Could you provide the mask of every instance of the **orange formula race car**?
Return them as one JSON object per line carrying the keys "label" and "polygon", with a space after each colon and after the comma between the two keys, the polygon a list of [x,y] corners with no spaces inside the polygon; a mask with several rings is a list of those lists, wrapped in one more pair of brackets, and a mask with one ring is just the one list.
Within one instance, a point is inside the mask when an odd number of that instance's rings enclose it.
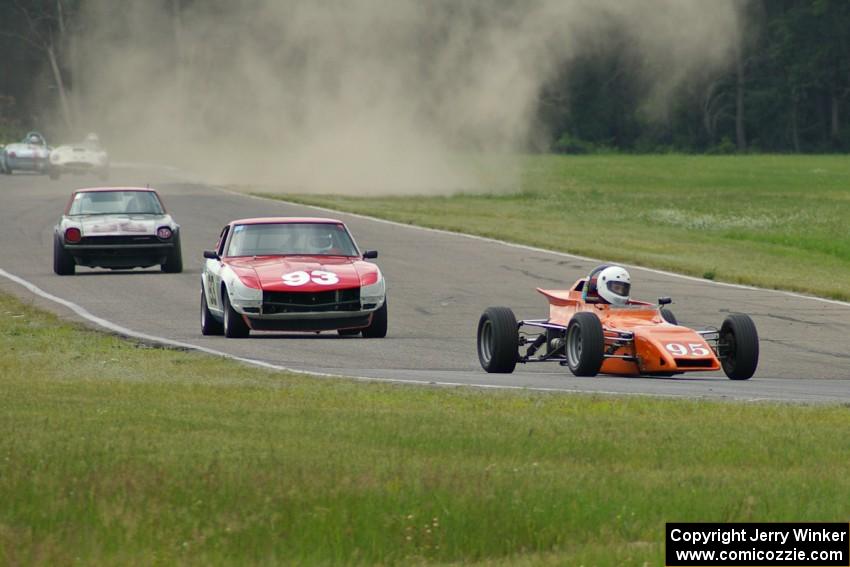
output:
{"label": "orange formula race car", "polygon": [[588,295],[585,290],[588,279],[582,278],[566,291],[536,289],[549,300],[549,319],[517,320],[509,307],[491,307],[486,309],[479,320],[477,338],[479,360],[485,371],[492,373],[512,373],[517,363],[553,361],[568,366],[575,376],[594,376],[598,374],[668,376],[688,372],[722,370],[732,380],[745,380],[752,377],[758,365],[759,341],[755,325],[749,316],[737,313],[727,316],[720,328],[694,329],[679,325],[673,313],[665,307],[671,303],[670,298],[659,298],[657,305],[627,298],[622,305],[611,304]]}

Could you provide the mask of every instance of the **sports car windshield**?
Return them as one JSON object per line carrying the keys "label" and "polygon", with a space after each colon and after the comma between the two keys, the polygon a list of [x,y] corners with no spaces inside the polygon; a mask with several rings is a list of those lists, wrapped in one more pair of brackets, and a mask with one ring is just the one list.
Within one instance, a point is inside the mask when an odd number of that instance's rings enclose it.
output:
{"label": "sports car windshield", "polygon": [[151,191],[91,191],[77,193],[74,198],[69,211],[69,215],[125,214],[164,214],[163,208],[156,194]]}
{"label": "sports car windshield", "polygon": [[347,231],[342,225],[327,223],[282,223],[278,224],[259,224],[235,225],[225,256],[303,255],[326,255],[357,256],[358,252]]}

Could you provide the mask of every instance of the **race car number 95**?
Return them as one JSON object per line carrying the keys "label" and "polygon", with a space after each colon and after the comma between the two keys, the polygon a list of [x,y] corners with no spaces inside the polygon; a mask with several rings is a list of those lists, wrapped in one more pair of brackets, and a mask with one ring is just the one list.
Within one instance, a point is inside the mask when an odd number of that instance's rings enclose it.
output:
{"label": "race car number 95", "polygon": [[710,352],[706,347],[699,343],[690,343],[686,345],[679,343],[666,343],[665,348],[674,355],[679,356],[685,356],[689,355],[698,356],[706,356],[710,354]]}
{"label": "race car number 95", "polygon": [[281,275],[285,285],[292,286],[301,286],[311,282],[320,285],[332,285],[339,282],[338,276],[332,272],[318,270],[314,270],[308,273],[304,271],[297,271]]}

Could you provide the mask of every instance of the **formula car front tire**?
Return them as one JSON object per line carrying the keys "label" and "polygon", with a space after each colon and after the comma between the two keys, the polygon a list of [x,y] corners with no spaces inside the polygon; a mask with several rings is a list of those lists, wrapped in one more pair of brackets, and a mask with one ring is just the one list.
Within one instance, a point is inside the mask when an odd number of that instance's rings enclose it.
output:
{"label": "formula car front tire", "polygon": [[203,287],[202,286],[201,293],[200,318],[202,335],[206,336],[217,335],[222,335],[224,331],[222,323],[214,318],[209,309]]}
{"label": "formula car front tire", "polygon": [[570,320],[567,329],[565,348],[568,367],[575,376],[588,377],[596,376],[601,368],[604,357],[604,335],[602,325],[599,319],[595,314],[588,312],[577,312]]}
{"label": "formula car front tire", "polygon": [[58,236],[54,237],[54,247],[53,266],[54,272],[58,275],[74,275],[76,263],[72,255],[65,250]]}
{"label": "formula car front tire", "polygon": [[370,325],[362,330],[363,337],[368,338],[383,338],[387,336],[388,320],[388,314],[387,299],[385,298],[382,306],[374,312]]}
{"label": "formula car front tire", "polygon": [[244,338],[249,337],[250,329],[241,315],[234,310],[230,303],[226,289],[222,289],[222,303],[224,314],[223,331],[226,338]]}
{"label": "formula car front tire", "polygon": [[679,325],[676,317],[672,311],[665,309],[661,309],[660,311],[663,319],[668,323],[672,325]]}
{"label": "formula car front tire", "polygon": [[719,335],[719,342],[724,345],[723,355],[720,360],[725,374],[732,380],[746,380],[752,377],[757,369],[759,356],[759,340],[755,324],[747,314],[733,313],[726,317],[721,327]]}
{"label": "formula car front tire", "polygon": [[504,307],[489,307],[484,311],[479,320],[477,335],[478,356],[482,368],[489,373],[512,373],[516,366],[518,358],[519,337],[517,320],[511,309]]}

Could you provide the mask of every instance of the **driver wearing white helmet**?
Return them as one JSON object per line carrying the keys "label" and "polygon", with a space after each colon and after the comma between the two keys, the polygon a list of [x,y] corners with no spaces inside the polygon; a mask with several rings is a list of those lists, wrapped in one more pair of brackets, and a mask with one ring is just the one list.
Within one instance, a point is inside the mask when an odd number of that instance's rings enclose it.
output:
{"label": "driver wearing white helmet", "polygon": [[623,267],[614,265],[601,265],[594,269],[589,275],[583,291],[583,299],[590,302],[607,303],[616,306],[624,306],[629,303],[630,291],[630,275]]}
{"label": "driver wearing white helmet", "polygon": [[334,244],[333,236],[329,231],[320,229],[315,231],[310,235],[308,240],[311,254],[326,254],[330,252]]}

